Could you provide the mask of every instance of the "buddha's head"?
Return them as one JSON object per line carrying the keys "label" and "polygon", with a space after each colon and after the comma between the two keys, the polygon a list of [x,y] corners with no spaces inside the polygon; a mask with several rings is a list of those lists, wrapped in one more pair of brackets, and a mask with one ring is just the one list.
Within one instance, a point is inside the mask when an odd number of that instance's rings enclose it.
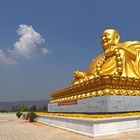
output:
{"label": "buddha's head", "polygon": [[109,47],[114,45],[118,45],[120,38],[120,36],[118,32],[114,29],[108,29],[104,30],[104,31],[101,38],[102,45],[104,50],[108,49]]}

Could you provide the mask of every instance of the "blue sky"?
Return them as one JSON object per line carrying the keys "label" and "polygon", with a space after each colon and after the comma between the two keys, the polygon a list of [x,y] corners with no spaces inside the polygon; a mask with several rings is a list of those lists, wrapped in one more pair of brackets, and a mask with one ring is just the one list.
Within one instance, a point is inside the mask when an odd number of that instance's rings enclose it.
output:
{"label": "blue sky", "polygon": [[[121,33],[121,41],[130,40],[140,40],[140,7],[139,9],[140,1],[138,0],[123,0],[125,1],[119,0],[115,1],[109,0],[104,1],[102,0],[19,0],[0,0],[0,101],[10,101],[30,99],[34,100],[37,99],[47,99],[49,93],[66,86],[70,85],[72,78],[73,71],[76,70],[85,71],[92,59],[99,54],[102,50],[100,43],[100,36],[104,29],[109,28],[115,28]],[[41,51],[44,47],[45,52]]]}

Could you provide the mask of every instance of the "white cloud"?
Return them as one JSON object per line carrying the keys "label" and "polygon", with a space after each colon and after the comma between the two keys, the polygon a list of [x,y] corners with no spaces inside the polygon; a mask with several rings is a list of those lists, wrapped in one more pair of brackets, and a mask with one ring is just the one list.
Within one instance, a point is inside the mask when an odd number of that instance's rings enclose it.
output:
{"label": "white cloud", "polygon": [[13,52],[17,55],[28,59],[33,58],[38,55],[37,54],[37,53],[39,45],[43,43],[44,42],[45,42],[44,38],[32,28],[32,26],[23,25],[19,25],[19,27],[17,31],[18,35],[20,35],[20,37],[18,41],[18,42],[15,43],[14,46]]}
{"label": "white cloud", "polygon": [[46,48],[42,48],[41,50],[43,54],[46,54],[50,51]]}
{"label": "white cloud", "polygon": [[6,52],[2,52],[4,51],[0,49],[0,63],[5,64],[16,64],[20,58],[27,59],[32,59],[40,54],[39,52],[42,52],[44,54],[48,53],[48,49],[46,48],[40,48],[41,44],[45,42],[45,40],[39,33],[34,30],[32,26],[25,25],[21,24],[17,30],[17,34],[20,36],[17,42],[15,43],[14,44],[12,49],[7,48],[7,50]]}
{"label": "white cloud", "polygon": [[0,63],[3,64],[17,64],[17,61],[11,57],[7,57],[6,55],[3,51],[3,50],[0,49]]}

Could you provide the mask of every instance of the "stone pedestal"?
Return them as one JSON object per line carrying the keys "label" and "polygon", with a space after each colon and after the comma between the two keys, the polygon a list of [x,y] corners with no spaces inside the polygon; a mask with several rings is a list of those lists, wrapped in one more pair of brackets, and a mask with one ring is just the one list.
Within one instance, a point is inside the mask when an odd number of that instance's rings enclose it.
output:
{"label": "stone pedestal", "polygon": [[65,103],[60,104],[56,103],[52,103],[48,104],[48,111],[51,112],[92,112],[101,113],[118,112],[125,112],[136,111],[140,111],[140,96],[124,96],[112,95],[108,95],[106,96],[100,96],[91,98],[79,99],[73,104],[69,104],[64,102]]}
{"label": "stone pedestal", "polygon": [[46,124],[53,126],[71,131],[85,135],[92,137],[96,137],[110,135],[125,132],[137,130],[140,130],[140,118],[139,116],[123,117],[107,118],[103,119],[99,119],[81,118],[64,117],[58,116],[50,116],[42,115],[37,118],[37,120],[38,122]]}

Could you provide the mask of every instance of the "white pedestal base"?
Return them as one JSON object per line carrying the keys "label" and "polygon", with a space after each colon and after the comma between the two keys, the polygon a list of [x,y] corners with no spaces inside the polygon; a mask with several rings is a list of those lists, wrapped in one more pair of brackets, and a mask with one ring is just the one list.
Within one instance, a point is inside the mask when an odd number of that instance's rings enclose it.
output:
{"label": "white pedestal base", "polygon": [[126,117],[108,118],[104,119],[100,119],[82,118],[62,117],[58,116],[56,116],[58,117],[42,115],[37,118],[37,121],[42,123],[51,125],[57,127],[61,128],[75,132],[92,137],[96,137],[103,136],[120,133],[130,131],[136,130],[140,129],[140,116]]}

